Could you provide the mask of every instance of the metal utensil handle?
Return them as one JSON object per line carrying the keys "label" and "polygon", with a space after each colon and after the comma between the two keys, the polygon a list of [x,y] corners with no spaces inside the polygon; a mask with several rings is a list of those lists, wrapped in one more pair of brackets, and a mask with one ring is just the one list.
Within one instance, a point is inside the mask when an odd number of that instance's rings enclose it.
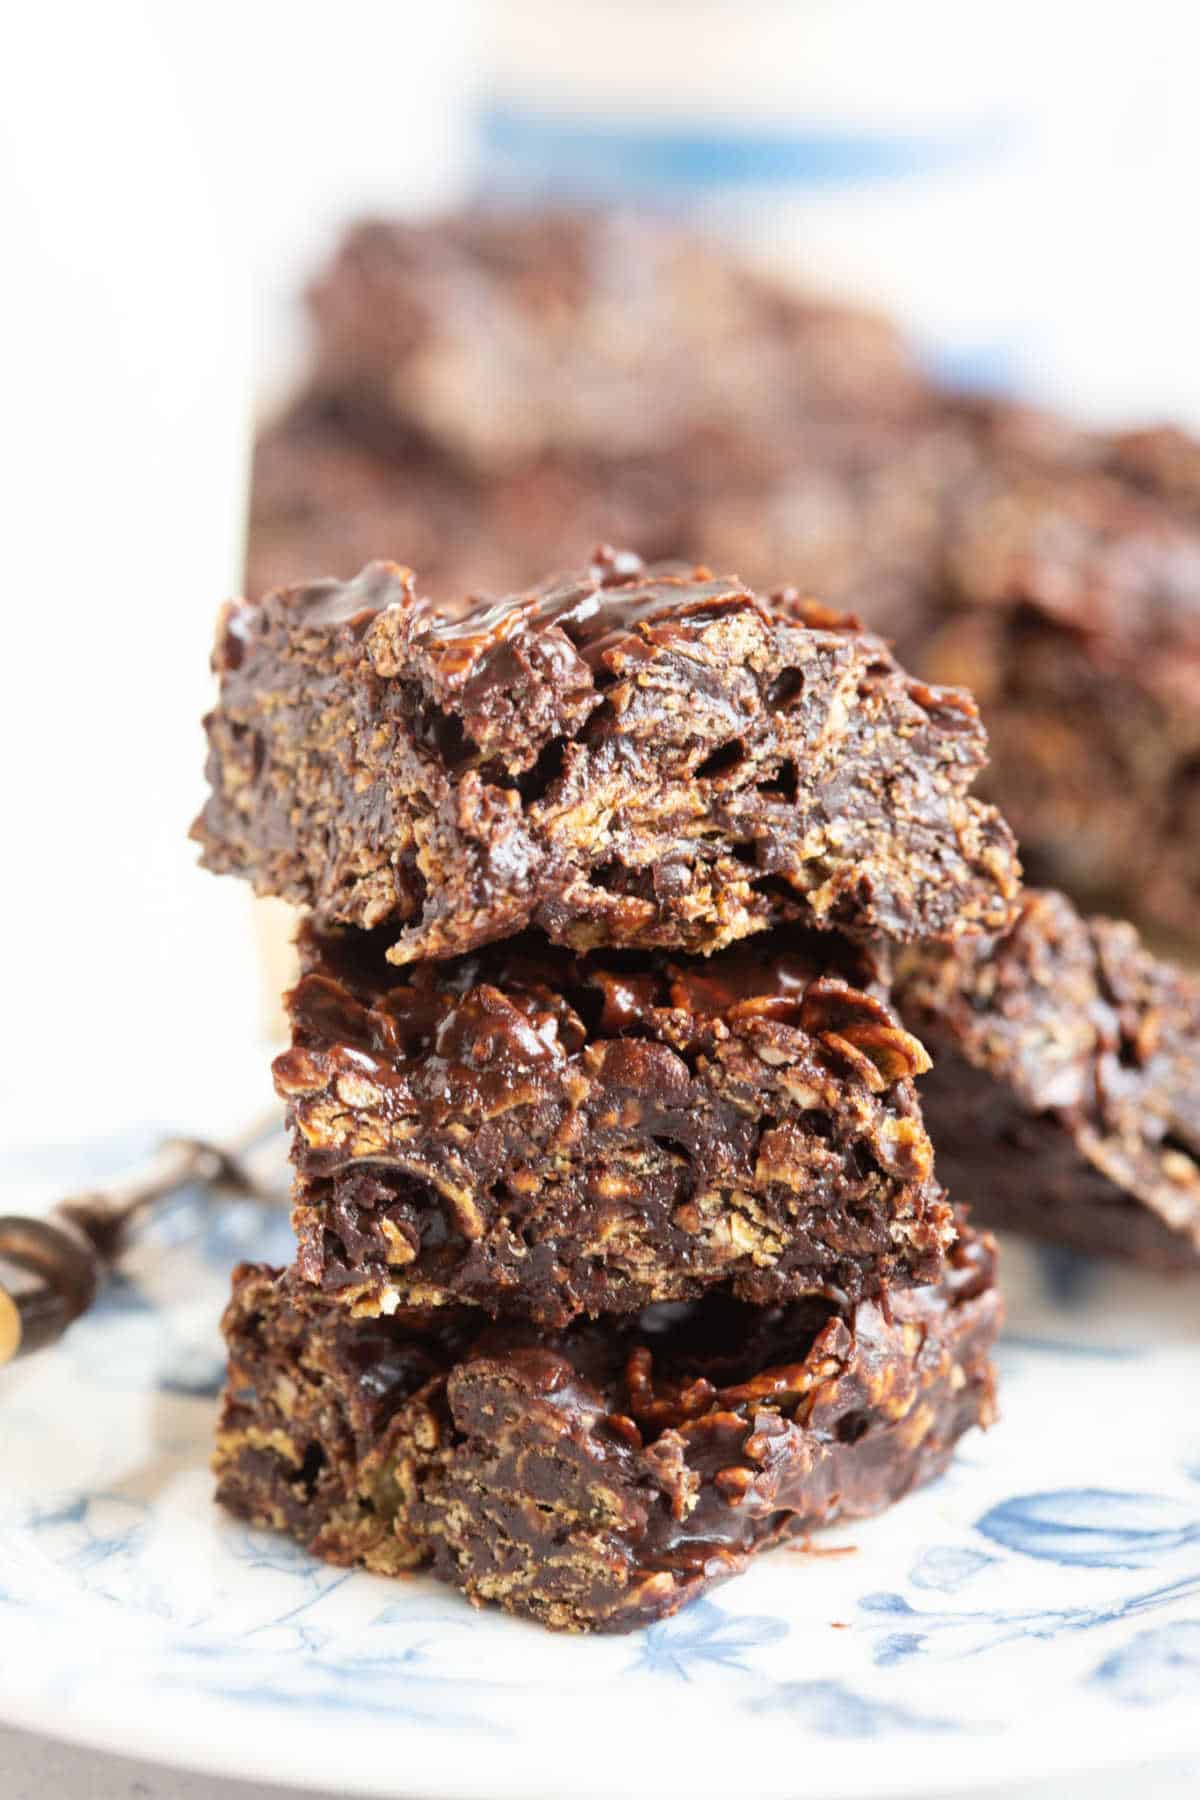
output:
{"label": "metal utensil handle", "polygon": [[259,1123],[234,1150],[192,1137],[167,1140],[144,1162],[98,1189],[61,1200],[45,1217],[0,1216],[0,1364],[51,1345],[93,1304],[102,1280],[123,1249],[130,1226],[144,1210],[188,1185],[219,1187],[247,1195],[264,1193],[240,1160],[240,1150],[251,1148],[263,1131]]}

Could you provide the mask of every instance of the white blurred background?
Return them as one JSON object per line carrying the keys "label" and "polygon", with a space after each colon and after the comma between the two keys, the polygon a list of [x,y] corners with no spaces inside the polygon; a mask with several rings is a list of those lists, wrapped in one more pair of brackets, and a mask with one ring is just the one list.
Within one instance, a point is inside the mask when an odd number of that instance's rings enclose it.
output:
{"label": "white blurred background", "polygon": [[4,247],[2,365],[7,672],[4,704],[6,1013],[0,1127],[8,1139],[74,1139],[153,1122],[216,1130],[254,1111],[266,1090],[262,1013],[246,893],[197,873],[185,830],[198,802],[211,616],[237,582],[247,435],[255,399],[279,390],[297,346],[296,290],[344,217],[364,209],[426,211],[474,191],[634,194],[699,210],[769,263],[894,308],[938,367],[1054,400],[1090,417],[1200,419],[1196,213],[1196,9],[1178,0],[1126,5],[915,0],[428,0],[423,4],[112,0],[103,6],[47,0],[9,19],[0,71],[0,207]]}

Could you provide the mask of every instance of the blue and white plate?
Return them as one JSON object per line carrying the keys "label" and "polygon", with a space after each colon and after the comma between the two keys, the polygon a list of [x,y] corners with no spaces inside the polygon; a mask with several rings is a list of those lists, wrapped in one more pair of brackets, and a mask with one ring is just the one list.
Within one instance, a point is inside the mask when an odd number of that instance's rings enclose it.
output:
{"label": "blue and white plate", "polygon": [[207,1461],[222,1364],[217,1322],[233,1261],[289,1254],[281,1212],[185,1194],[168,1209],[96,1312],[53,1352],[0,1372],[0,1715],[5,1721],[112,1750],[256,1780],[426,1800],[558,1800],[564,1795],[845,1796],[920,1795],[1200,1754],[1200,1285],[1156,1283],[1061,1256],[1008,1249],[1010,1328],[1001,1350],[1003,1423],[968,1440],[950,1474],[882,1519],[823,1535],[812,1553],[783,1549],[678,1617],[628,1639],[564,1639],[467,1604],[424,1577],[394,1582],[319,1565],[280,1538],[248,1529],[213,1508]]}

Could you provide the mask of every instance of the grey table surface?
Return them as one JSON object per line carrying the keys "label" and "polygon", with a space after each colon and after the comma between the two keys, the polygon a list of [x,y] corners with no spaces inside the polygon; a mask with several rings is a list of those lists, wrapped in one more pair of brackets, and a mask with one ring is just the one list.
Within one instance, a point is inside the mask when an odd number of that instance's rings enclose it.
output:
{"label": "grey table surface", "polygon": [[[301,1795],[294,1789],[216,1779],[72,1747],[0,1726],[0,1795],[5,1800],[346,1800],[345,1794]],[[1200,1762],[1159,1769],[1127,1768],[1107,1776],[1086,1776],[1086,1800],[1193,1800],[1200,1791]],[[987,1800],[1077,1800],[1077,1791],[1058,1778],[1010,1790],[986,1789]],[[958,1794],[939,1796],[939,1800],[979,1800],[979,1790],[967,1787]],[[836,1800],[836,1796],[818,1797],[807,1793],[803,1800]],[[398,1789],[398,1800],[415,1800]]]}

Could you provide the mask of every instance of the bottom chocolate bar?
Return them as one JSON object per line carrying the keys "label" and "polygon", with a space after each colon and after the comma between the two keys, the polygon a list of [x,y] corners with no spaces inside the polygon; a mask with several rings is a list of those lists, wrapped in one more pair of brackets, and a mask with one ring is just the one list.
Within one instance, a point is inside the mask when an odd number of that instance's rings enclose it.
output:
{"label": "bottom chocolate bar", "polygon": [[326,1560],[392,1574],[426,1565],[478,1604],[489,1600],[557,1629],[623,1631],[660,1619],[743,1567],[754,1552],[837,1519],[872,1514],[944,1469],[961,1434],[994,1418],[994,1377],[989,1355],[1001,1319],[991,1240],[964,1232],[939,1286],[908,1289],[843,1310],[824,1298],[758,1309],[721,1295],[575,1325],[557,1333],[493,1324],[471,1309],[404,1310],[389,1318],[355,1319],[289,1274],[247,1264],[238,1270],[224,1327],[231,1357],[215,1462],[219,1501],[239,1516],[286,1532]]}

